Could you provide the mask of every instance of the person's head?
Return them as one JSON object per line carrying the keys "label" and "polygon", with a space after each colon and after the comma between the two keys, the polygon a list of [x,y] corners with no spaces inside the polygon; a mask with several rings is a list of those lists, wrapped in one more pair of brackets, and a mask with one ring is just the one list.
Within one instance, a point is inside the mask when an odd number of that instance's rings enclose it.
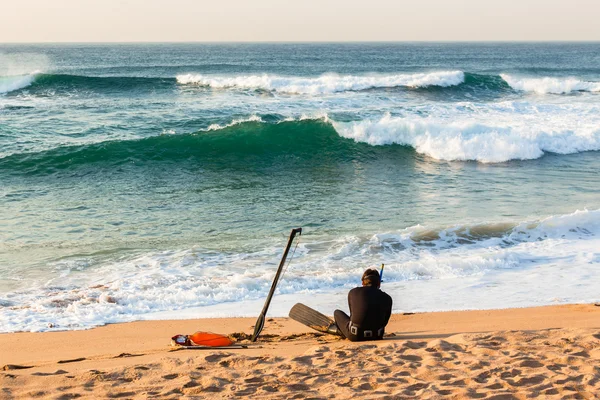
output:
{"label": "person's head", "polygon": [[380,276],[378,271],[374,269],[368,269],[363,273],[362,280],[362,285],[365,286],[370,286],[378,288],[380,287]]}

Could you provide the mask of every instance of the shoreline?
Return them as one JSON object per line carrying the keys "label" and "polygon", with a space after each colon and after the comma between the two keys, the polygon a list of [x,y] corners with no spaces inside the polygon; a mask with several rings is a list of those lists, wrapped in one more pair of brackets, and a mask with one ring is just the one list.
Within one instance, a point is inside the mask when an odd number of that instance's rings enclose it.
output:
{"label": "shoreline", "polygon": [[[170,338],[177,334],[190,334],[200,330],[229,335],[243,333],[252,334],[256,317],[218,317],[210,318],[135,321],[119,323],[112,323],[87,329],[40,332],[22,332],[0,333],[0,346],[3,350],[2,360],[13,364],[24,363],[49,362],[56,358],[67,358],[96,357],[115,352],[119,348],[128,353],[169,350]],[[533,330],[575,328],[600,328],[600,307],[593,304],[567,304],[532,307],[498,309],[393,313],[386,330],[386,335],[393,334],[406,339],[424,339],[430,337],[445,337],[463,333],[476,333],[509,330]],[[261,335],[273,335],[284,336],[304,334],[317,334],[319,333],[287,317],[268,317]],[[36,353],[32,354],[15,347],[10,343],[36,343]],[[85,343],[94,343],[93,348],[85,348]]]}
{"label": "shoreline", "polygon": [[[502,373],[517,371],[521,379],[534,379],[539,395],[566,397],[565,386],[548,374],[588,376],[581,371],[591,368],[590,376],[597,376],[599,372],[593,361],[600,360],[600,308],[590,303],[495,310],[456,311],[392,315],[383,341],[354,343],[318,333],[288,318],[268,318],[259,340],[244,349],[172,350],[169,339],[176,334],[190,334],[199,330],[228,334],[251,333],[256,318],[219,318],[188,320],[146,321],[112,324],[87,330],[31,333],[25,332],[0,334],[0,364],[4,370],[0,375],[4,391],[0,398],[30,398],[36,393],[43,397],[62,389],[74,396],[121,396],[131,398],[159,397],[166,398],[188,395],[195,398],[228,397],[242,390],[270,398],[289,398],[294,390],[309,396],[332,385],[336,399],[378,395],[436,398],[445,394],[468,398],[466,389],[517,395],[532,385],[513,385],[516,375],[485,390],[472,376],[473,368],[486,358],[497,361],[479,366],[490,374],[494,366],[503,369],[502,365],[530,360],[532,376],[525,367],[499,372],[498,379],[502,381]],[[312,378],[327,370],[331,377],[321,379],[317,385],[289,383],[280,377],[266,385],[258,384],[281,370],[291,370]],[[449,374],[470,376],[471,381],[460,378],[453,384],[441,378]],[[579,388],[579,393],[597,389],[596,380],[591,380]],[[387,378],[390,373],[389,387],[380,390],[376,380]],[[391,372],[375,378],[368,372],[373,368]],[[546,356],[557,351],[564,352],[560,361]],[[352,375],[357,381],[344,387],[342,380]],[[537,387],[543,384],[553,389],[547,393]],[[108,384],[113,379],[122,382],[118,387]],[[346,364],[362,357],[364,361],[354,365]],[[574,348],[570,353],[565,350],[565,344]],[[184,382],[175,389],[170,386]],[[439,376],[430,372],[440,370]],[[129,380],[131,373],[138,377]],[[200,375],[193,372],[203,369]],[[560,366],[561,371],[551,369]]]}

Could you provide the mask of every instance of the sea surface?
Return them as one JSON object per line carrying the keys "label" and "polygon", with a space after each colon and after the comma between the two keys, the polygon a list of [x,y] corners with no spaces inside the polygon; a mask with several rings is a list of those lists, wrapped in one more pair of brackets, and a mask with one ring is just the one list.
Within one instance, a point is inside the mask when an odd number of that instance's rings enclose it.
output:
{"label": "sea surface", "polygon": [[302,235],[267,315],[283,317],[298,300],[331,315],[336,306],[347,310],[346,291],[359,284],[363,269],[385,264],[383,289],[394,298],[394,312],[499,308],[600,301],[600,43],[411,43],[333,44],[0,44],[0,332],[82,329],[114,322],[218,316],[258,316],[292,227],[303,227]]}

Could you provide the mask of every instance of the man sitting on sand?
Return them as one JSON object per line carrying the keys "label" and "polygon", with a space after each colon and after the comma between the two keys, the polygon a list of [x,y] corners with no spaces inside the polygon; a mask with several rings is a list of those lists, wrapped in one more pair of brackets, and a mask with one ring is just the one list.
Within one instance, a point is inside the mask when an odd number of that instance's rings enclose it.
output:
{"label": "man sitting on sand", "polygon": [[353,341],[378,340],[383,338],[385,327],[390,319],[392,308],[392,298],[387,294],[380,290],[380,276],[378,271],[374,269],[367,269],[362,276],[362,287],[357,287],[351,290],[348,295],[348,301],[350,312],[350,316],[340,310],[335,310],[334,317],[337,326],[341,332],[343,337]]}

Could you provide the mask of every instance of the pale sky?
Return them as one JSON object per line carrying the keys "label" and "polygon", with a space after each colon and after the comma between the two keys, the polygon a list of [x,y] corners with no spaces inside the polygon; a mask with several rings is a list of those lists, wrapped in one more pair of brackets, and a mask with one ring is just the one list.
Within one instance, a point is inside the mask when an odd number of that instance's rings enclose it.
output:
{"label": "pale sky", "polygon": [[600,0],[370,0],[366,1],[348,0],[89,0],[2,0],[0,23],[0,42],[151,42],[278,41],[477,41],[486,40],[511,41],[600,40]]}

